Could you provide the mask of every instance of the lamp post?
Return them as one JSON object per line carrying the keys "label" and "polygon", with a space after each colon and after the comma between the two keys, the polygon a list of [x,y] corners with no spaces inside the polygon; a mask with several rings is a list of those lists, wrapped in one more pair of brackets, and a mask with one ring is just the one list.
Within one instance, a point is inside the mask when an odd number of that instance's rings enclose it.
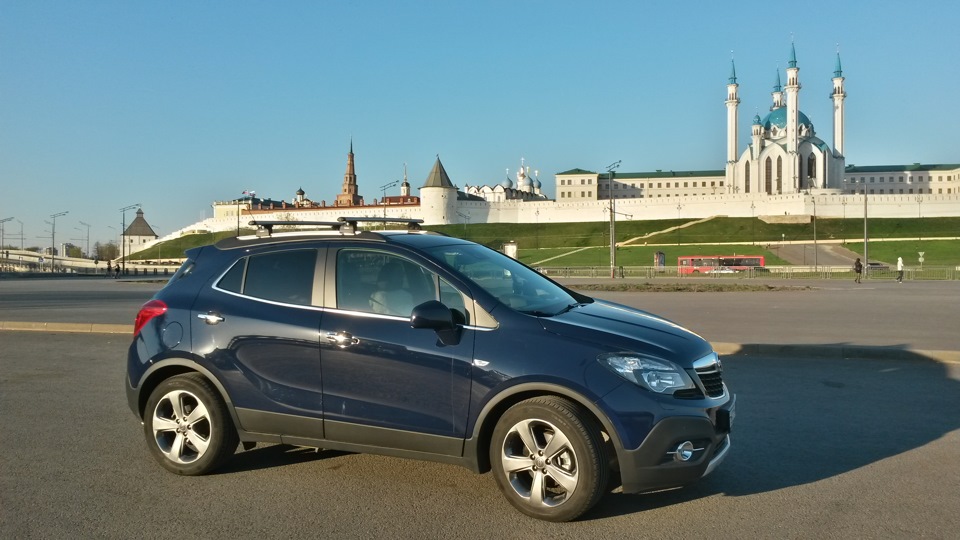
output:
{"label": "lamp post", "polygon": [[[115,234],[117,238],[116,241],[115,246],[119,251],[119,237],[120,239],[119,233],[118,233],[116,228],[108,225],[107,228],[109,228],[114,231],[114,235]],[[110,259],[115,258],[116,257],[106,257]],[[112,237],[111,240],[113,240]]]}
{"label": "lamp post", "polygon": [[14,219],[14,217],[7,217],[9,218],[0,219],[0,251],[5,247],[4,236],[4,223],[8,222]]}
{"label": "lamp post", "polygon": [[616,250],[615,229],[616,215],[615,196],[613,191],[615,178],[615,170],[620,166],[621,160],[618,160],[607,167],[609,182],[608,190],[609,194],[609,204],[610,220],[609,224],[610,232],[610,278],[616,278]]}
{"label": "lamp post", "polygon": [[17,221],[20,225],[20,229],[21,251],[25,250],[24,249],[24,241],[23,226],[23,222],[18,219]]}
{"label": "lamp post", "polygon": [[755,203],[751,201],[751,245],[755,245],[755,220],[756,222],[755,215]]}
{"label": "lamp post", "polygon": [[535,212],[536,228],[535,227],[536,235],[536,249],[539,249],[539,210],[538,208]]}
{"label": "lamp post", "polygon": [[863,184],[864,210],[864,266],[865,268],[864,277],[869,278],[869,272],[868,243],[868,205],[866,181],[865,177],[862,182]]}
{"label": "lamp post", "polygon": [[816,197],[814,194],[811,198],[814,209],[813,221],[814,249],[814,260],[815,272],[818,267],[818,255],[817,232],[816,228],[817,222]]}
{"label": "lamp post", "polygon": [[55,234],[55,230],[56,218],[67,214],[68,210],[63,212],[57,213],[50,216],[52,220],[51,227],[51,272],[55,271],[55,261],[56,251]]}
{"label": "lamp post", "polygon": [[[379,187],[382,192],[381,203],[383,206],[383,217],[385,218],[387,217],[387,213],[385,197],[386,190],[399,185],[400,181],[399,180],[393,181]],[[383,223],[384,230],[386,227],[386,223]]]}
{"label": "lamp post", "polygon": [[[677,229],[677,233],[678,237],[677,244],[679,246],[681,242],[681,229],[683,228],[678,225]],[[681,215],[682,205],[683,204],[677,204],[678,216],[678,220],[682,219]]]}
{"label": "lamp post", "polygon": [[134,208],[140,208],[140,202],[132,205],[127,206],[120,209],[122,216],[121,237],[122,241],[121,254],[121,262],[122,268],[121,273],[125,276],[125,264],[126,242],[125,236],[126,231],[125,212]]}
{"label": "lamp post", "polygon": [[[86,227],[86,255],[89,259],[90,258],[90,254],[89,235],[90,225],[82,221],[79,221],[81,225]],[[76,228],[80,231],[82,229]]]}
{"label": "lamp post", "polygon": [[922,196],[917,195],[915,200],[918,202],[918,230],[920,233],[918,240],[922,240],[922,223],[919,222],[922,218],[921,208],[921,204],[923,200]]}

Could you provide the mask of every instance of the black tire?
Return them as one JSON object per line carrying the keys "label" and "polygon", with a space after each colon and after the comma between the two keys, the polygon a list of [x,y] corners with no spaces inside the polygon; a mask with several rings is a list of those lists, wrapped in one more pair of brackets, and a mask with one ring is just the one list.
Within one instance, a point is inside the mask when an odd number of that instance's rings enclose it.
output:
{"label": "black tire", "polygon": [[174,376],[160,383],[151,394],[146,405],[143,421],[144,433],[150,452],[160,465],[173,473],[190,476],[207,474],[220,466],[235,452],[239,438],[226,406],[219,394],[209,381],[197,373]]}
{"label": "black tire", "polygon": [[602,437],[592,418],[570,400],[552,396],[543,396],[523,401],[508,409],[500,419],[493,432],[490,449],[490,461],[494,477],[508,501],[517,509],[532,517],[548,521],[560,522],[574,520],[594,506],[602,497],[608,482],[609,468],[604,456]]}

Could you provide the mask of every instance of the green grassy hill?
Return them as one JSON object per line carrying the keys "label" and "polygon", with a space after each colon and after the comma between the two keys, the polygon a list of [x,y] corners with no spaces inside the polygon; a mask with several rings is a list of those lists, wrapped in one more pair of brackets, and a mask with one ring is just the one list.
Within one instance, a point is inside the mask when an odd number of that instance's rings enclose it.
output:
{"label": "green grassy hill", "polygon": [[[674,265],[679,255],[754,254],[765,255],[768,265],[788,264],[776,257],[776,246],[782,241],[814,241],[814,224],[767,224],[757,218],[718,218],[671,231],[660,232],[695,220],[617,221],[616,242],[634,241],[618,248],[617,263],[623,266],[651,266],[655,251],[664,251],[668,265]],[[430,226],[426,229],[477,242],[496,249],[511,241],[518,243],[520,259],[525,263],[543,266],[609,266],[609,225],[606,221],[588,223],[478,224]],[[960,266],[960,240],[922,240],[931,237],[960,237],[960,217],[955,218],[873,219],[868,220],[870,259],[892,262],[899,256],[916,265],[917,252],[925,251],[925,265]],[[863,219],[820,218],[816,224],[817,240],[847,240],[844,247],[862,254]],[[179,259],[187,248],[216,242],[235,233],[228,231],[214,234],[188,235],[133,255],[130,259]],[[905,239],[897,242],[882,242],[886,239]],[[559,255],[565,256],[552,260],[546,260]]]}

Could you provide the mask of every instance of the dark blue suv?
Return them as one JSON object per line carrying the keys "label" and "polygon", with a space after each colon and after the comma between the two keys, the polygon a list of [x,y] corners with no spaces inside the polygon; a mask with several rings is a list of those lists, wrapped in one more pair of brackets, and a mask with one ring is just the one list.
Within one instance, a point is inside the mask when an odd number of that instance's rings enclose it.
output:
{"label": "dark blue suv", "polygon": [[508,500],[520,511],[542,520],[563,521],[578,518],[617,484],[626,492],[644,492],[687,485],[709,473],[727,456],[735,400],[724,384],[720,360],[707,341],[686,329],[649,313],[602,301],[572,291],[499,252],[471,242],[419,230],[357,231],[358,219],[346,218],[335,230],[275,232],[276,223],[261,224],[257,236],[233,238],[187,252],[187,260],[163,289],[139,311],[128,356],[126,390],[130,407],[142,423],[149,450],[163,467],[177,474],[200,475],[218,468],[242,443],[246,450],[260,442],[389,455],[463,465],[478,473],[490,470]]}

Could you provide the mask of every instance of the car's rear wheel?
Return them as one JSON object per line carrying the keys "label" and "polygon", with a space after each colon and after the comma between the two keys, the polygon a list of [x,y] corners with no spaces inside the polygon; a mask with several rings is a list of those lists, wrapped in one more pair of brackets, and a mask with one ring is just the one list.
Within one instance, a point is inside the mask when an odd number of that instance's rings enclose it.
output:
{"label": "car's rear wheel", "polygon": [[163,467],[172,472],[183,475],[201,475],[212,471],[224,463],[234,452],[238,443],[238,436],[224,402],[210,382],[197,373],[174,376],[160,383],[152,393],[147,403],[144,416],[144,432],[150,452]]}
{"label": "car's rear wheel", "polygon": [[493,433],[490,452],[491,466],[498,485],[511,504],[522,512],[536,518],[551,521],[567,521],[576,519],[599,501],[607,484],[608,466],[603,455],[603,442],[595,421],[578,406],[568,400],[551,396],[543,396],[526,400],[511,407],[500,419]]}

